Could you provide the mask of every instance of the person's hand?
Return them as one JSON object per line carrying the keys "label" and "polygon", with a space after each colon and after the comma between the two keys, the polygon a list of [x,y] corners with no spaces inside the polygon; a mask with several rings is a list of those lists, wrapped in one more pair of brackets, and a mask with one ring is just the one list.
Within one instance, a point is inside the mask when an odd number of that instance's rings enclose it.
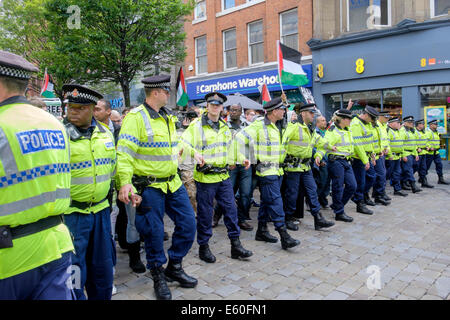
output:
{"label": "person's hand", "polygon": [[248,170],[250,168],[251,164],[250,160],[246,159],[243,161],[243,165],[245,168],[245,170]]}
{"label": "person's hand", "polygon": [[347,105],[347,110],[350,110],[352,108],[353,104],[352,99],[349,99],[348,106]]}
{"label": "person's hand", "polygon": [[320,157],[316,157],[315,159],[315,163],[319,168],[320,166],[320,160],[321,162]]}
{"label": "person's hand", "polygon": [[334,146],[330,149],[334,152],[338,151],[337,150],[337,147],[335,146]]}
{"label": "person's hand", "polygon": [[179,157],[183,157],[182,156],[184,149],[181,149],[179,152]]}
{"label": "person's hand", "polygon": [[326,162],[320,162],[320,166],[322,167],[326,166]]}
{"label": "person's hand", "polygon": [[200,167],[203,167],[205,163],[203,156],[197,153],[195,153],[194,158],[196,162],[200,164]]}
{"label": "person's hand", "polygon": [[422,152],[422,150],[423,149],[419,148],[417,149],[418,153]]}
{"label": "person's hand", "polygon": [[366,162],[365,169],[366,171],[370,169],[370,162],[368,162],[367,164]]}
{"label": "person's hand", "polygon": [[141,204],[142,200],[142,197],[140,195],[134,194],[131,197],[132,205],[133,207],[137,207]]}
{"label": "person's hand", "polygon": [[419,161],[419,156],[416,156],[415,159],[417,161]]}
{"label": "person's hand", "polygon": [[130,200],[129,194],[131,193],[132,200],[135,195],[133,191],[133,187],[132,184],[127,184],[123,186],[122,186],[119,191],[119,197],[118,195],[119,200],[126,204],[128,204]]}
{"label": "person's hand", "polygon": [[403,162],[407,162],[408,161],[407,157],[404,157],[402,158]]}
{"label": "person's hand", "polygon": [[375,159],[371,159],[373,160],[371,161],[373,166],[376,166],[376,160]]}

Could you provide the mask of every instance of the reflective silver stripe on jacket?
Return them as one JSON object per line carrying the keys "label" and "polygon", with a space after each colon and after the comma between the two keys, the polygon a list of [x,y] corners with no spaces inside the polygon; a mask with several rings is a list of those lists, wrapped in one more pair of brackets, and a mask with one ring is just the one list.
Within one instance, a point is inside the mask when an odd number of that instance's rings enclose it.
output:
{"label": "reflective silver stripe on jacket", "polygon": [[15,158],[8,140],[5,133],[1,127],[0,130],[0,161],[1,161],[6,174],[7,175],[13,174],[18,172],[18,168],[16,163]]}
{"label": "reflective silver stripe on jacket", "polygon": [[154,137],[153,131],[150,124],[150,120],[147,114],[146,114],[144,110],[140,110],[140,112],[144,121],[146,131],[148,139],[148,142],[153,142],[153,135]]}
{"label": "reflective silver stripe on jacket", "polygon": [[105,174],[96,176],[96,182],[99,183],[107,181],[111,179],[111,174],[107,173],[109,174]]}
{"label": "reflective silver stripe on jacket", "polygon": [[40,194],[36,196],[20,200],[5,204],[0,205],[0,216],[5,216],[32,209],[39,206],[43,205],[47,203],[53,202],[59,199],[70,199],[70,189],[57,189],[56,191],[48,192]]}
{"label": "reflective silver stripe on jacket", "polygon": [[72,177],[71,180],[71,185],[83,185],[92,184],[94,183],[93,178],[94,177]]}
{"label": "reflective silver stripe on jacket", "polygon": [[146,155],[140,154],[125,146],[118,146],[117,151],[119,152],[123,152],[128,154],[132,157],[136,159],[144,160],[149,161],[171,161],[169,160],[177,161],[178,157],[178,155],[177,154],[173,155]]}

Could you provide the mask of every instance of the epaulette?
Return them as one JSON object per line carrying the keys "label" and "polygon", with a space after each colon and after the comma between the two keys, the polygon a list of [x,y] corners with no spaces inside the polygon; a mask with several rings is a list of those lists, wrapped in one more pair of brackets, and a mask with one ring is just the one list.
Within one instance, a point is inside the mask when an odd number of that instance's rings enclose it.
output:
{"label": "epaulette", "polygon": [[144,109],[143,105],[141,105],[139,106],[134,108],[130,110],[130,113],[137,113]]}

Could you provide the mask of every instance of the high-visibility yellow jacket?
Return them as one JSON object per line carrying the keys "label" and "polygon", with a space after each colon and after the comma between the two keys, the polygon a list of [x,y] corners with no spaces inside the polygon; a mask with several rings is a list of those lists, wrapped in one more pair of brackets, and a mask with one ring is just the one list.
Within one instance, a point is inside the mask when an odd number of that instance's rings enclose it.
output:
{"label": "high-visibility yellow jacket", "polygon": [[402,131],[393,129],[389,127],[388,130],[388,136],[390,143],[390,149],[386,159],[391,160],[397,160],[403,157],[404,149],[403,145],[404,143],[404,134]]}
{"label": "high-visibility yellow jacket", "polygon": [[417,148],[421,148],[421,152],[418,152],[418,155],[424,155],[428,154],[428,151],[426,149],[428,145],[428,138],[427,133],[424,128],[424,130],[416,130],[418,129],[415,130],[416,136],[416,140]]}
{"label": "high-visibility yellow jacket", "polygon": [[[173,193],[183,184],[177,173],[178,163],[179,141],[176,129],[176,124],[177,118],[173,115],[164,106],[159,113],[147,105],[141,105],[128,113],[124,119],[119,137],[117,152],[117,176],[119,188],[129,183],[130,185],[133,174],[141,176],[150,176],[158,178],[163,178],[175,176],[170,182],[160,182],[151,184],[150,186],[161,190],[167,194],[168,189]],[[165,115],[168,121],[166,121],[161,114]]]}
{"label": "high-visibility yellow jacket", "polygon": [[407,127],[402,126],[400,130],[402,134],[404,140],[403,141],[403,145],[404,149],[403,156],[407,156],[411,155],[416,156],[418,155],[417,150],[417,141],[415,130],[414,128],[410,129],[405,128]]}
{"label": "high-visibility yellow jacket", "polygon": [[[428,146],[433,149],[435,150],[439,150],[440,148],[440,137],[438,132],[437,131],[433,131],[430,129],[428,129]],[[434,154],[435,151],[430,150],[428,153],[429,154]]]}
{"label": "high-visibility yellow jacket", "polygon": [[93,205],[86,209],[80,209],[73,205],[66,211],[66,214],[77,212],[88,214],[91,213],[96,213],[106,208],[110,205],[107,199],[106,200],[111,184],[111,180],[114,176],[116,161],[116,154],[114,138],[106,125],[93,120],[94,129],[90,138],[83,136],[79,139],[75,141],[69,137],[71,154],[70,153],[71,171],[71,198],[77,202],[88,203],[99,203]]}
{"label": "high-visibility yellow jacket", "polygon": [[[298,122],[291,125],[288,132],[289,136],[289,141],[287,147],[287,154],[296,157],[303,159],[311,159],[313,150],[314,147],[318,148],[319,153],[323,151],[326,141],[313,129],[312,133],[306,124]],[[310,162],[302,163],[295,167],[289,164],[285,169],[285,171],[290,172],[302,172],[307,171],[311,169]]]}
{"label": "high-visibility yellow jacket", "polygon": [[376,159],[380,158],[380,154],[383,150],[387,150],[389,147],[389,140],[387,136],[387,124],[383,124],[379,121],[377,119],[376,125],[371,127],[373,127],[373,141],[374,151],[376,154]]}
{"label": "high-visibility yellow jacket", "polygon": [[[48,217],[63,214],[69,206],[70,200],[70,171],[69,142],[63,125],[54,117],[46,112],[28,104],[24,97],[13,97],[0,103],[0,226],[9,226],[13,228],[18,226],[32,223]],[[73,246],[69,231],[64,223],[46,230],[13,240],[13,247],[0,249],[0,279],[7,278],[38,267],[55,260],[60,259],[63,253],[73,250]]]}
{"label": "high-visibility yellow jacket", "polygon": [[[317,150],[315,157],[319,156],[321,159],[325,150],[327,156],[332,155],[343,156],[347,158],[351,158],[354,154],[355,151],[354,146],[354,142],[352,134],[349,128],[341,128],[335,124],[333,125],[326,131],[324,139],[326,141],[325,145]],[[336,147],[336,151],[331,150],[334,145]],[[318,152],[321,150],[322,148],[322,152]]]}
{"label": "high-visibility yellow jacket", "polygon": [[354,158],[361,160],[365,164],[369,163],[369,158],[374,151],[373,140],[373,128],[371,124],[364,121],[357,116],[352,119],[350,126],[350,130],[352,134],[354,142],[355,151]]}
{"label": "high-visibility yellow jacket", "polygon": [[284,171],[280,165],[284,162],[286,155],[286,151],[289,140],[289,136],[288,131],[293,129],[293,124],[291,123],[281,129],[281,134],[279,128],[266,117],[264,118],[255,120],[252,124],[239,132],[235,137],[233,143],[238,144],[234,148],[237,152],[237,163],[241,163],[246,159],[250,160],[252,164],[256,164],[256,173],[258,176],[283,175]]}
{"label": "high-visibility yellow jacket", "polygon": [[[185,152],[192,156],[196,153],[202,155],[206,164],[210,164],[216,167],[224,168],[228,165],[234,165],[235,161],[230,150],[232,139],[232,134],[227,124],[223,121],[219,119],[219,128],[217,131],[211,127],[212,123],[206,113],[200,118],[196,118],[183,133],[181,139],[181,143]],[[195,166],[194,175],[194,180],[203,183],[213,183],[220,182],[229,178],[228,172],[224,173],[206,174],[197,171]]]}

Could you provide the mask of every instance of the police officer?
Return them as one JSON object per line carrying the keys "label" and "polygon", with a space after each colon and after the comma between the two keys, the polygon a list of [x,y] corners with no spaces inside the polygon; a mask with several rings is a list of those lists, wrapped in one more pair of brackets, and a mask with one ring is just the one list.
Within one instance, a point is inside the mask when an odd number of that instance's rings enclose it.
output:
{"label": "police officer", "polygon": [[[355,178],[351,164],[354,153],[354,142],[349,127],[352,120],[352,116],[351,111],[344,109],[340,109],[335,114],[332,120],[334,123],[326,133],[324,138],[327,142],[328,170],[332,185],[332,203],[331,207],[336,215],[335,221],[352,222],[354,219],[346,214],[344,208],[346,204],[353,195],[357,187]],[[320,154],[320,149],[316,152]]]}
{"label": "police officer", "polygon": [[[321,136],[315,133],[312,124],[316,107],[314,103],[310,103],[299,107],[298,110],[299,114],[298,121],[293,124],[289,123],[289,140],[287,150],[287,156],[285,160],[285,188],[283,196],[283,202],[285,214],[286,226],[289,230],[298,230],[298,226],[294,222],[293,214],[296,210],[297,199],[300,187],[305,191],[314,221],[315,230],[331,227],[335,223],[327,221],[321,214],[320,211],[321,206],[318,200],[317,187],[311,169],[310,162],[312,155],[313,147],[322,148],[326,142]],[[316,159],[316,165],[320,165],[321,156]]]}
{"label": "police officer", "polygon": [[401,179],[401,161],[406,160],[406,157],[404,157],[404,149],[403,142],[404,144],[403,134],[400,130],[401,124],[399,118],[391,118],[388,122],[388,136],[390,143],[390,147],[388,153],[386,157],[387,177],[390,181],[391,185],[394,189],[394,195],[406,197],[408,195],[400,190],[403,190],[400,183]]}
{"label": "police officer", "polygon": [[427,146],[428,148],[428,133],[429,132],[425,131],[424,118],[415,122],[416,127],[416,131],[417,149],[419,157],[419,161],[414,163],[413,169],[414,173],[418,171],[419,178],[418,182],[421,183],[422,188],[433,188],[435,187],[429,184],[426,177],[427,173],[426,155],[428,154]]}
{"label": "police officer", "polygon": [[404,159],[401,163],[402,172],[401,183],[402,189],[407,190],[412,190],[414,194],[423,191],[416,186],[414,177],[413,172],[413,165],[414,161],[419,161],[419,157],[418,157],[416,137],[414,126],[414,116],[408,116],[403,119],[403,125],[400,130],[402,134],[404,141],[404,150],[403,155]]}
{"label": "police officer", "polygon": [[[286,131],[286,123],[283,121],[285,112],[286,104],[279,97],[273,99],[267,103],[263,107],[266,112],[265,118],[255,120],[251,125],[245,128],[236,135],[234,143],[237,143],[238,157],[237,163],[242,163],[247,167],[252,163],[256,163],[256,173],[258,177],[261,196],[261,204],[258,214],[258,228],[255,236],[255,240],[275,243],[279,240],[270,234],[267,227],[267,223],[269,218],[273,221],[275,228],[280,234],[282,249],[286,249],[294,247],[300,244],[300,241],[294,239],[288,234],[285,223],[285,214],[283,208],[283,203],[280,190],[283,173],[283,168],[279,165],[284,162],[287,144],[289,140],[289,136]],[[245,157],[248,149],[249,158]]]}
{"label": "police officer", "polygon": [[79,268],[81,277],[80,286],[74,290],[78,300],[85,300],[84,288],[86,290],[89,300],[110,300],[112,295],[113,275],[113,267],[115,263],[115,248],[111,231],[110,208],[112,198],[108,199],[112,186],[111,180],[115,167],[116,154],[113,136],[107,126],[97,121],[93,117],[94,107],[97,101],[102,98],[102,95],[86,87],[75,84],[65,84],[62,89],[67,107],[67,118],[63,121],[70,139],[71,187],[71,197],[72,201],[70,207],[65,213],[65,221],[74,238],[75,252],[72,257],[73,264]]}
{"label": "police officer", "polygon": [[375,182],[376,177],[376,173],[374,169],[375,161],[375,156],[373,144],[373,128],[372,123],[375,121],[379,114],[375,109],[367,105],[362,114],[353,118],[350,127],[354,141],[355,148],[354,159],[352,166],[357,184],[357,188],[352,199],[357,205],[357,212],[364,214],[372,215],[373,211],[369,210],[366,206],[366,204],[375,205],[368,196],[368,192]]}
{"label": "police officer", "polygon": [[182,140],[186,151],[192,155],[197,154],[196,158],[202,160],[195,168],[194,175],[197,191],[197,241],[199,245],[199,256],[201,260],[213,264],[216,260],[209,247],[208,243],[212,233],[212,223],[213,203],[215,198],[218,206],[223,210],[225,224],[231,244],[231,258],[236,259],[251,257],[252,252],[244,249],[239,241],[240,231],[238,223],[236,203],[233,188],[228,171],[228,165],[234,165],[233,153],[228,152],[232,141],[231,132],[227,125],[220,117],[223,107],[223,103],[228,99],[223,94],[216,92],[206,94],[207,110],[199,119],[194,121],[182,135]]}
{"label": "police officer", "polygon": [[46,112],[31,105],[24,96],[31,73],[38,71],[36,67],[21,57],[5,51],[0,51],[0,300],[72,300],[73,291],[66,284],[70,275],[68,271],[71,265],[71,253],[73,246],[69,231],[63,223],[62,215],[70,205],[70,170],[69,143],[64,128],[56,118]]}
{"label": "police officer", "polygon": [[375,182],[373,186],[373,196],[375,200],[375,203],[384,205],[386,206],[390,204],[390,198],[386,195],[385,191],[386,181],[386,177],[385,156],[389,150],[389,141],[387,137],[387,122],[389,119],[389,113],[386,111],[384,111],[379,114],[378,120],[375,121],[373,125],[374,143],[374,150],[375,154],[376,164],[374,168],[376,173],[376,178]]}
{"label": "police officer", "polygon": [[428,153],[426,157],[427,165],[427,173],[430,168],[432,163],[434,162],[437,175],[438,175],[438,184],[442,184],[446,185],[450,184],[450,183],[444,180],[442,167],[442,163],[439,152],[440,146],[440,137],[437,131],[437,127],[438,125],[437,120],[433,120],[428,122],[430,131],[428,136],[429,144],[429,148]]}
{"label": "police officer", "polygon": [[[190,249],[194,240],[196,227],[194,212],[190,203],[188,195],[177,173],[179,148],[176,127],[177,118],[166,107],[170,92],[170,75],[157,75],[142,80],[146,97],[144,104],[132,110],[125,118],[123,122],[118,144],[118,159],[117,172],[120,186],[119,199],[127,204],[131,201],[136,206],[136,185],[142,194],[142,204],[137,208],[136,217],[136,226],[139,233],[144,237],[147,262],[147,266],[150,270],[153,279],[155,292],[157,299],[171,299],[171,293],[165,280],[179,282],[182,287],[192,288],[197,285],[197,279],[187,275],[182,268],[182,260]],[[175,222],[175,230],[172,236],[172,245],[168,250],[169,262],[165,271],[163,266],[167,261],[163,246],[164,238],[164,211]]]}

